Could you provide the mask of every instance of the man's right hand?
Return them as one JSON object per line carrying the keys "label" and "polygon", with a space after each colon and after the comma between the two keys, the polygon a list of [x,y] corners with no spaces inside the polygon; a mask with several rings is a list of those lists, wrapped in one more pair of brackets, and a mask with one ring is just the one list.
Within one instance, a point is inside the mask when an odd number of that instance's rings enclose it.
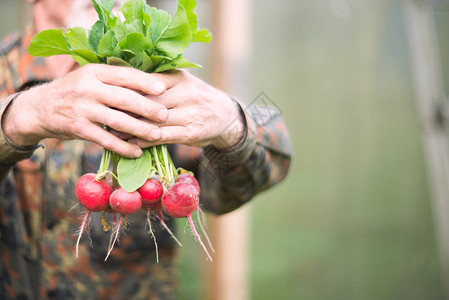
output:
{"label": "man's right hand", "polygon": [[123,140],[103,128],[103,124],[116,131],[150,141],[158,140],[161,136],[161,132],[157,126],[139,119],[143,118],[152,121],[156,124],[166,120],[168,113],[166,107],[161,104],[149,99],[144,95],[160,95],[170,88],[165,81],[158,80],[158,74],[148,74],[131,68],[91,64],[81,68],[47,84],[38,86],[22,93],[12,102],[3,120],[3,129],[6,136],[15,144],[24,146],[37,144],[41,139],[48,138],[71,139],[84,139],[98,144],[123,156],[130,157],[137,157],[141,155],[141,149],[136,145]]}

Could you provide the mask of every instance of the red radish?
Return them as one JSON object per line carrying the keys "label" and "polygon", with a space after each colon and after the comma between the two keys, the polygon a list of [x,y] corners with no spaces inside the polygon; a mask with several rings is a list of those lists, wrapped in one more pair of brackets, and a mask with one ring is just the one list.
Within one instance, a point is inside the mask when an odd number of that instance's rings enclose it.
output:
{"label": "red radish", "polygon": [[181,218],[186,217],[195,236],[205,251],[209,259],[212,261],[211,257],[195,227],[191,216],[194,210],[198,208],[199,202],[199,193],[196,187],[192,184],[184,182],[178,182],[168,187],[168,191],[164,193],[161,201],[162,203],[163,210],[169,215],[176,218]]}
{"label": "red radish", "polygon": [[117,188],[110,196],[109,203],[111,207],[114,211],[123,215],[130,215],[135,213],[141,208],[142,202],[141,203],[142,198],[139,193],[135,191],[131,193],[128,192],[122,188]]}
{"label": "red radish", "polygon": [[197,189],[193,185],[186,183],[182,182],[178,182],[168,187],[168,191],[164,194],[161,201],[164,211],[169,215],[175,218],[181,218],[186,217],[192,213],[198,206],[199,202],[199,195]]}
{"label": "red radish", "polygon": [[141,203],[142,198],[139,193],[135,191],[131,193],[128,192],[122,188],[117,188],[111,195],[109,200],[109,204],[112,209],[116,212],[122,214],[118,222],[115,227],[115,233],[113,230],[112,234],[116,234],[115,235],[114,239],[108,251],[105,261],[106,261],[110,254],[114,246],[119,234],[119,231],[125,215],[129,215],[133,214],[138,211],[141,207]]}
{"label": "red radish", "polygon": [[198,193],[200,193],[200,189],[199,184],[195,176],[190,173],[181,173],[183,174],[179,174],[176,179],[176,182],[182,182],[191,184],[197,189]]}
{"label": "red radish", "polygon": [[[194,186],[198,192],[199,194],[200,192],[200,187],[198,182],[193,173],[189,172],[185,172],[178,175],[177,179],[176,177],[176,182],[182,182],[190,184]],[[203,226],[203,222],[205,222],[204,218],[204,214],[198,205],[197,213],[198,221],[201,229],[206,238],[209,245],[213,252],[215,252],[215,251],[205,230]],[[201,212],[202,216],[200,218],[200,214]]]}
{"label": "red radish", "polygon": [[98,181],[96,179],[96,174],[92,173],[88,173],[81,176],[78,180],[75,187],[75,194],[78,200],[87,210],[80,227],[79,233],[76,245],[76,257],[78,257],[79,247],[79,243],[83,232],[86,227],[87,222],[91,211],[97,212],[100,211],[104,211],[108,207],[109,203],[109,198],[112,192],[112,187],[110,183],[103,179]]}
{"label": "red radish", "polygon": [[[177,179],[176,177],[176,182],[182,182],[190,184],[194,186],[198,192],[199,194],[200,192],[200,187],[198,182],[193,173],[189,172],[185,172],[178,175]],[[212,251],[215,252],[215,251],[209,238],[204,228],[203,223],[204,222],[205,223],[204,213],[203,212],[199,206],[198,205],[197,214],[198,222],[200,226],[201,230],[206,238],[207,241]],[[200,213],[202,214],[200,217]]]}
{"label": "red radish", "polygon": [[87,173],[79,178],[75,187],[75,193],[78,200],[88,211],[92,211],[96,212],[105,210],[109,203],[109,198],[112,192],[112,186],[105,180],[96,181],[96,174],[92,173]]}
{"label": "red radish", "polygon": [[142,197],[142,205],[153,204],[157,202],[161,199],[163,192],[163,187],[160,181],[155,177],[149,179],[137,190]]}

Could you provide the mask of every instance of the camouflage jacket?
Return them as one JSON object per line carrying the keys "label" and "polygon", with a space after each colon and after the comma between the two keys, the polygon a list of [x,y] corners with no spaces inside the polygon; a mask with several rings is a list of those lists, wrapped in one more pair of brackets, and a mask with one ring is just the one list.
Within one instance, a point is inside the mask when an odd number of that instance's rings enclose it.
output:
{"label": "camouflage jacket", "polygon": [[[91,213],[90,235],[91,243],[85,234],[80,245],[80,258],[75,258],[76,235],[84,209],[76,204],[74,186],[79,176],[87,172],[97,172],[102,151],[99,146],[83,141],[66,141],[47,139],[42,142],[43,147],[19,147],[10,143],[4,135],[0,125],[0,232],[0,299],[176,299],[175,283],[175,247],[172,239],[154,222],[154,226],[159,247],[160,263],[156,265],[153,241],[145,229],[145,216],[143,212],[131,216],[127,230],[114,249],[108,261],[104,262],[110,234],[103,232],[99,213]],[[280,181],[288,171],[291,153],[290,142],[283,122],[278,111],[258,105],[252,105],[241,111],[247,123],[247,133],[237,146],[222,152],[210,146],[203,149],[171,144],[169,149],[176,165],[195,172],[201,186],[200,204],[204,209],[217,214],[229,212],[244,204],[255,195]],[[25,50],[32,36],[11,35],[0,45],[0,116],[2,116],[17,92],[52,79],[43,58],[32,58]],[[167,220],[168,226],[173,226],[172,220]]]}

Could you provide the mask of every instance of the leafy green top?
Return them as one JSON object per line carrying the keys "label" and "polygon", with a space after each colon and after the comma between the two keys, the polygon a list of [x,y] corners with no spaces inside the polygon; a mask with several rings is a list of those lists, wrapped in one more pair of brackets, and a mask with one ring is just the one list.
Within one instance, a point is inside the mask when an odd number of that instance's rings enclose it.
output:
{"label": "leafy green top", "polygon": [[62,29],[51,29],[40,32],[32,40],[28,50],[31,55],[36,56],[71,55],[76,61],[82,65],[89,63],[102,63],[132,67],[148,73],[160,72],[182,68],[196,68],[200,66],[190,62],[182,56],[191,42],[200,42],[209,43],[213,37],[207,29],[198,29],[197,17],[194,11],[196,4],[196,0],[178,0],[177,10],[172,19],[167,12],[150,6],[143,0],[127,0],[120,9],[124,17],[123,22],[120,17],[112,13],[114,0],[92,0],[93,5],[100,19],[92,26],[87,35],[85,30],[80,27],[71,28],[66,30]]}

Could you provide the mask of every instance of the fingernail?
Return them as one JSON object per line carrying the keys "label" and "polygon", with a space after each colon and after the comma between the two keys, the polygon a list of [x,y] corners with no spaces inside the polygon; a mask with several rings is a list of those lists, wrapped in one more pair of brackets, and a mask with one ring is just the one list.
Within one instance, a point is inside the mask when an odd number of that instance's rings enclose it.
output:
{"label": "fingernail", "polygon": [[165,108],[162,109],[158,112],[157,117],[160,121],[165,121],[167,119],[168,115],[168,110]]}
{"label": "fingernail", "polygon": [[137,158],[141,156],[142,155],[142,151],[139,147],[139,149],[136,149],[133,154],[134,157]]}
{"label": "fingernail", "polygon": [[150,136],[152,140],[156,140],[160,139],[162,134],[160,129],[153,129],[150,134]]}
{"label": "fingernail", "polygon": [[155,82],[153,86],[153,90],[157,93],[159,93],[159,94],[165,91],[165,87],[163,83],[159,81],[157,82]]}

